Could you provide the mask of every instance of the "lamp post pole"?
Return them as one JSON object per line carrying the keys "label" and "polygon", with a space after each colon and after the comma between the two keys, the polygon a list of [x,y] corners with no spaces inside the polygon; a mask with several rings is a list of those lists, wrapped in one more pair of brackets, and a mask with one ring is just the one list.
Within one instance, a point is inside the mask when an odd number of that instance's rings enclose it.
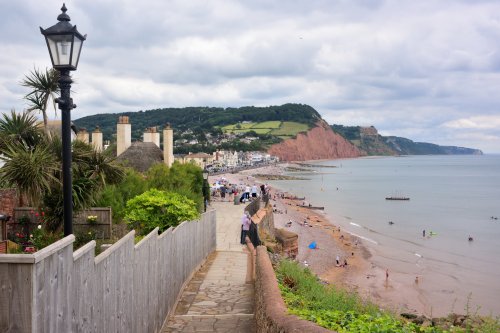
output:
{"label": "lamp post pole", "polygon": [[202,176],[203,174],[203,187],[202,187],[204,202],[204,210],[206,213],[209,197],[210,197],[208,179],[209,173],[207,169],[205,168],[203,171]]}
{"label": "lamp post pole", "polygon": [[71,110],[76,107],[73,103],[70,93],[72,80],[69,74],[69,70],[60,70],[60,74],[59,85],[61,93],[61,97],[57,99],[57,102],[62,115],[62,163],[63,185],[63,210],[64,232],[64,237],[73,233],[72,217],[73,213],[72,186],[72,170],[71,133]]}
{"label": "lamp post pole", "polygon": [[71,19],[66,13],[67,9],[64,3],[61,9],[62,13],[57,17],[58,23],[46,29],[40,28],[41,33],[44,35],[52,62],[53,68],[59,71],[60,75],[59,82],[59,86],[61,93],[60,97],[56,99],[62,114],[61,139],[62,139],[62,165],[63,187],[63,209],[64,237],[73,233],[72,217],[73,213],[72,180],[72,170],[71,166],[72,162],[71,141],[71,110],[76,107],[70,95],[71,83],[73,82],[70,75],[70,71],[77,69],[79,59],[82,46],[86,36],[82,35],[78,32],[76,27],[69,23]]}

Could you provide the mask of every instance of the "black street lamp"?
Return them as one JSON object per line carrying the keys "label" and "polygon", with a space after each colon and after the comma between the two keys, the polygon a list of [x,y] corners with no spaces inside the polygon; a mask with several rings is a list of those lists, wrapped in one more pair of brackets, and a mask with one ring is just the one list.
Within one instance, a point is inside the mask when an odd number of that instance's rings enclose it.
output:
{"label": "black street lamp", "polygon": [[71,149],[71,116],[70,111],[74,108],[76,108],[70,95],[71,83],[73,82],[70,76],[70,71],[76,70],[78,63],[83,42],[87,38],[78,32],[76,27],[69,23],[70,18],[66,13],[67,9],[63,3],[62,12],[57,18],[58,23],[46,29],[40,28],[41,32],[45,37],[52,63],[54,69],[58,70],[60,74],[59,85],[61,92],[61,97],[56,99],[62,114],[62,164],[63,186],[63,200],[64,234],[66,236],[72,234],[72,216],[73,204],[72,200]]}
{"label": "black street lamp", "polygon": [[204,169],[202,174],[203,176],[203,189],[202,187],[204,202],[204,211],[206,212],[209,199],[210,196],[209,189],[208,179],[209,173],[207,169]]}

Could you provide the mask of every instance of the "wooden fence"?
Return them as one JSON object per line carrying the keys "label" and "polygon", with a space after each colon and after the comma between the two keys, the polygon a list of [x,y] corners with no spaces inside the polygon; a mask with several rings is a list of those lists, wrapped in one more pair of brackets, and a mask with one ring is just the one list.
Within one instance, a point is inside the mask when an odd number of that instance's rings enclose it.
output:
{"label": "wooden fence", "polygon": [[[97,238],[102,239],[110,239],[112,235],[112,212],[110,207],[94,207],[80,212],[78,212],[73,218],[73,228],[75,234],[82,233],[86,233],[91,230],[96,233]],[[19,230],[20,226],[17,222],[19,218],[25,216],[31,219],[27,230],[33,230],[40,222],[41,216],[41,212],[36,211],[33,207],[16,207],[14,210],[14,222],[9,223],[14,232]],[[86,220],[88,216],[97,216],[97,219],[95,223],[90,223]]]}
{"label": "wooden fence", "polygon": [[199,221],[184,222],[174,229],[170,228],[159,236],[157,228],[134,246],[135,231],[131,232],[98,256],[93,255],[96,244],[93,240],[73,253],[73,244],[75,237],[71,235],[33,254],[0,255],[0,332],[159,332],[165,319],[174,306],[182,287],[216,247],[216,221],[215,210],[203,214]]}

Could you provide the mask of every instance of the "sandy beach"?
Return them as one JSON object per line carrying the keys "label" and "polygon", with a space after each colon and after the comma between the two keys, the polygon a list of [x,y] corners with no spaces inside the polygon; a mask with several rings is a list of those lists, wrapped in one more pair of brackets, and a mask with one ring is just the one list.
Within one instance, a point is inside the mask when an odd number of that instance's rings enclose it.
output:
{"label": "sandy beach", "polygon": [[[304,201],[282,198],[280,190],[271,187],[271,202],[275,210],[274,221],[276,228],[285,228],[299,235],[299,253],[297,260],[303,265],[308,267],[323,280],[331,284],[340,285],[350,290],[355,290],[362,296],[371,300],[382,307],[399,313],[403,312],[420,313],[428,316],[445,315],[451,309],[435,310],[426,301],[421,290],[422,282],[416,283],[414,276],[399,272],[394,272],[389,268],[389,277],[386,278],[386,267],[378,267],[371,261],[372,255],[362,240],[345,232],[330,218],[318,210],[299,207]],[[256,169],[248,170],[235,174],[226,174],[209,177],[211,183],[224,177],[229,183],[241,186],[266,183],[266,181],[253,176],[258,174],[275,175],[282,175],[287,164],[281,164]],[[347,260],[347,266],[337,266],[336,261],[338,255],[341,265]],[[307,246],[314,241],[317,245],[317,249],[311,249]],[[293,193],[285,193],[286,196],[293,197]],[[291,227],[285,226],[292,220]]]}

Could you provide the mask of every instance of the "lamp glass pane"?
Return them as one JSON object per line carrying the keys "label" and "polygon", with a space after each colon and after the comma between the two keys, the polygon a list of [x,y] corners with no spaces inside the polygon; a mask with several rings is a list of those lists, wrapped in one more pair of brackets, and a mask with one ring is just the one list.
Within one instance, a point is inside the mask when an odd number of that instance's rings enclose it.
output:
{"label": "lamp glass pane", "polygon": [[72,38],[73,36],[70,34],[66,35],[51,35],[47,36],[47,40],[49,45],[51,55],[54,66],[59,66],[70,65],[71,48]]}
{"label": "lamp glass pane", "polygon": [[72,53],[71,61],[71,65],[75,67],[76,68],[78,64],[80,53],[82,45],[82,40],[76,36],[75,35]]}

